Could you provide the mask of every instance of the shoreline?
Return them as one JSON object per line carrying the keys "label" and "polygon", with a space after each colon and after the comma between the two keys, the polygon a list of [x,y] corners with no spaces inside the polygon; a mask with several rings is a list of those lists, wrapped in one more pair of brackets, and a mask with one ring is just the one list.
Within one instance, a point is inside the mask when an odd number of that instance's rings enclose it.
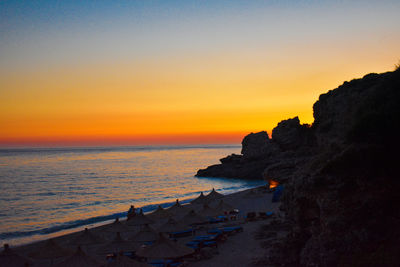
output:
{"label": "shoreline", "polygon": [[[116,213],[109,215],[105,215],[79,220],[82,221],[86,221],[98,218],[107,217],[107,219],[100,221],[86,224],[82,224],[77,226],[73,226],[69,228],[66,228],[62,230],[49,233],[50,234],[44,234],[47,236],[43,239],[34,240],[24,243],[18,243],[17,245],[13,246],[14,248],[32,244],[32,243],[39,242],[52,238],[56,238],[61,236],[75,233],[81,231],[78,229],[82,228],[88,228],[92,229],[95,228],[100,227],[113,222],[117,217],[121,219],[125,219],[127,215],[127,211]],[[156,209],[160,204],[164,208],[172,206],[176,202],[175,201],[171,202],[167,202],[151,204],[142,207],[155,206],[144,213],[150,213]],[[185,199],[179,202],[185,204],[189,202],[195,198],[188,198],[190,199]],[[40,233],[25,237],[27,238],[35,236],[41,236],[41,234]],[[2,244],[8,244],[12,245],[12,242],[2,242]]]}
{"label": "shoreline", "polygon": [[[251,232],[253,235],[258,229],[261,223],[247,223],[243,217],[250,211],[258,212],[265,211],[270,211],[275,214],[279,214],[279,208],[280,202],[272,203],[272,192],[268,191],[265,185],[264,185],[228,194],[223,197],[224,202],[228,203],[239,209],[240,211],[237,221],[228,221],[228,224],[231,223],[244,226],[247,233]],[[52,238],[56,243],[73,251],[76,249],[68,245],[68,241],[75,237],[82,232],[83,229],[81,229]],[[10,244],[12,249],[24,256],[28,255],[33,250],[49,239],[39,241],[35,241],[27,244],[20,245],[15,247]],[[238,243],[235,242],[230,244],[229,240],[220,246],[226,246],[226,250],[231,246],[235,246],[240,247],[242,242],[241,239],[245,239],[246,241],[251,243],[251,247],[262,249],[259,245],[254,244],[258,242],[254,238],[244,237],[245,235],[241,234],[242,238],[240,236],[236,237]],[[90,228],[91,232],[102,237],[104,239],[110,241],[113,235],[105,232],[104,229],[110,224],[108,222],[101,225]],[[195,210],[200,210],[200,204],[185,204],[184,206],[189,207]],[[201,261],[194,264],[193,266],[202,266],[202,261]],[[120,219],[121,223],[125,223],[126,217]],[[94,255],[100,260],[102,259],[99,255]],[[190,202],[189,198],[183,201]],[[158,222],[155,224],[159,225],[162,223]],[[225,266],[223,263],[221,266]]]}
{"label": "shoreline", "polygon": [[[117,217],[122,221],[126,221],[127,211],[119,213],[122,216],[115,216],[115,214],[109,215],[100,216],[98,217],[114,216],[113,218],[109,219],[103,221],[90,224],[86,224],[79,226],[74,227],[49,234],[45,239],[35,240],[25,243],[14,245],[8,242],[2,242],[2,247],[4,244],[8,244],[14,249],[32,245],[36,243],[41,243],[49,239],[56,239],[75,234],[81,231],[85,228],[94,230],[100,228],[113,222],[114,222]],[[172,206],[175,202],[174,200],[173,202],[151,203],[153,204],[146,205],[142,207],[134,207],[140,209],[144,207],[148,207],[152,206],[152,208],[145,211],[144,210],[144,214],[147,215],[156,210],[159,205],[166,209]],[[258,186],[249,188],[231,193],[224,195],[224,198],[234,198],[237,196],[249,191],[264,187],[265,186]],[[189,203],[196,198],[186,198],[184,199],[179,199],[179,201],[182,205],[187,206],[194,205]],[[89,220],[88,218],[84,220]],[[52,236],[50,235],[55,234]],[[208,192],[209,191],[203,191]]]}
{"label": "shoreline", "polygon": [[[79,219],[65,222],[44,228],[25,232],[19,232],[20,236],[7,237],[0,241],[2,245],[7,243],[14,247],[24,246],[35,242],[39,242],[51,238],[56,238],[60,236],[73,233],[79,231],[84,228],[89,228],[98,227],[114,221],[117,216],[121,219],[126,218],[127,212],[129,206],[127,203],[125,211],[118,211],[110,213],[107,215],[101,215],[93,217]],[[156,200],[146,203],[142,206],[144,213],[148,213],[155,210],[160,205],[164,208],[168,208],[174,204],[176,199],[174,197],[161,202]],[[241,191],[253,188],[265,183],[265,181],[259,180],[255,180],[256,184],[243,186],[245,189],[237,187],[216,189],[219,192],[225,192],[234,191],[225,195],[234,194]],[[184,197],[179,199],[182,204],[186,204],[198,196],[201,192],[196,192],[195,196]],[[3,234],[12,234],[15,232],[8,232]],[[131,203],[137,207],[138,207],[134,201]],[[207,193],[211,190],[208,190],[203,193]],[[188,195],[195,194],[192,193]]]}

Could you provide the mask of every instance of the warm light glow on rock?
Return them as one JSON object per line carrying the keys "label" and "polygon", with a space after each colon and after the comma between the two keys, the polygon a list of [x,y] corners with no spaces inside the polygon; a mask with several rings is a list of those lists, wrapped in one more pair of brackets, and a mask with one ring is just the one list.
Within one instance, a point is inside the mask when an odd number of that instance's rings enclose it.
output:
{"label": "warm light glow on rock", "polygon": [[271,189],[275,188],[280,184],[278,182],[271,179],[269,181],[269,188]]}

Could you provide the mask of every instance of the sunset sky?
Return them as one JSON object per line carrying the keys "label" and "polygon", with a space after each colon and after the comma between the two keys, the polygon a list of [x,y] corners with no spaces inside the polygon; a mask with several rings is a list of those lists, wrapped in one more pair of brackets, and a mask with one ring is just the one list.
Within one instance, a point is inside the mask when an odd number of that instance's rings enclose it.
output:
{"label": "sunset sky", "polygon": [[400,59],[400,1],[142,1],[0,1],[0,146],[117,145],[217,143],[239,143],[246,133],[264,130],[270,132],[280,120],[298,116],[302,123],[313,123],[312,106],[320,94],[336,87],[346,81],[369,73],[391,71]]}

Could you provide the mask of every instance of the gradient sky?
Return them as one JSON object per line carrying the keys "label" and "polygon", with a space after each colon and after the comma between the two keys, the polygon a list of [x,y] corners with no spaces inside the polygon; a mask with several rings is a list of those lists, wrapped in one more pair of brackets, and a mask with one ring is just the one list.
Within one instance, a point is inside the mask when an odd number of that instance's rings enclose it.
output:
{"label": "gradient sky", "polygon": [[359,77],[371,72],[383,72],[393,70],[400,57],[400,1],[145,1],[0,1],[0,146],[59,145],[76,145],[188,143],[239,143],[246,133],[264,130],[271,131],[279,121],[298,115],[302,123],[313,123],[312,106],[320,94],[336,87],[347,80]]}

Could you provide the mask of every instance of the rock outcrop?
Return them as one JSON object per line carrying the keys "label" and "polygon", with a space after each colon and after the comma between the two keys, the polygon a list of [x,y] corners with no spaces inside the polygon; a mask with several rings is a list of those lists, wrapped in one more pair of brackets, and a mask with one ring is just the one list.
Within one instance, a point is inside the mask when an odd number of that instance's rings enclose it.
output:
{"label": "rock outcrop", "polygon": [[242,148],[241,152],[243,156],[244,159],[247,160],[258,159],[266,156],[272,153],[270,145],[270,140],[268,135],[266,131],[261,131],[263,132],[253,133],[248,134],[250,135],[245,136],[242,142]]}
{"label": "rock outcrop", "polygon": [[301,125],[298,117],[282,121],[273,129],[272,134],[272,138],[279,146],[283,150],[295,150],[308,144],[308,145],[312,144],[312,132],[308,129],[310,128],[308,124]]}
{"label": "rock outcrop", "polygon": [[[313,134],[309,125],[301,125],[298,117],[285,120],[279,123],[277,127],[272,130],[272,139],[270,139],[266,131],[255,133],[251,133],[243,138],[242,145],[241,155],[231,155],[221,159],[221,164],[213,165],[198,171],[196,176],[201,177],[218,177],[247,179],[264,179],[270,177],[269,173],[275,170],[281,170],[283,175],[280,175],[282,179],[286,179],[288,173],[292,173],[294,168],[298,165],[298,162],[308,159],[309,151],[313,149]],[[285,166],[286,172],[281,168],[277,168],[277,166]]]}
{"label": "rock outcrop", "polygon": [[220,159],[221,164],[213,165],[198,171],[196,176],[203,177],[222,177],[229,178],[252,179],[263,179],[263,171],[272,161],[272,156],[280,152],[279,147],[274,143],[270,139],[266,131],[256,133],[251,133],[244,138],[242,142],[242,155],[233,154],[224,158]]}
{"label": "rock outcrop", "polygon": [[[397,165],[400,142],[398,135],[400,128],[400,69],[389,73],[367,75],[361,79],[352,80],[325,94],[321,95],[313,107],[314,113],[314,122],[311,126],[303,125],[295,118],[280,122],[273,131],[271,139],[265,138],[262,148],[246,144],[245,152],[253,156],[236,155],[234,160],[203,171],[208,176],[232,177],[245,178],[237,175],[246,174],[245,169],[256,163],[261,174],[253,173],[249,178],[260,177],[276,179],[283,183],[285,187],[281,208],[285,212],[287,221],[291,223],[290,234],[273,248],[266,257],[270,266],[398,266],[400,259],[400,182]],[[230,176],[225,175],[232,166]],[[240,173],[235,170],[240,165]]]}

